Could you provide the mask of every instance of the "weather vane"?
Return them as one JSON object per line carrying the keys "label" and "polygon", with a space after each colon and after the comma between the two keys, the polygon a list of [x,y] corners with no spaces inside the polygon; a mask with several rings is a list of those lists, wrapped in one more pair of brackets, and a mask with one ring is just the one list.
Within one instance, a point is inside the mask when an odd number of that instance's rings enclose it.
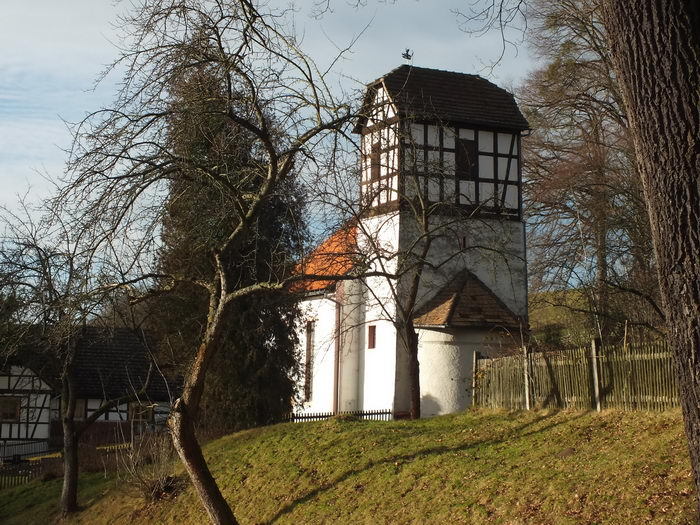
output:
{"label": "weather vane", "polygon": [[403,53],[402,52],[402,57],[407,60],[412,60],[413,54],[413,52],[408,48],[407,47]]}

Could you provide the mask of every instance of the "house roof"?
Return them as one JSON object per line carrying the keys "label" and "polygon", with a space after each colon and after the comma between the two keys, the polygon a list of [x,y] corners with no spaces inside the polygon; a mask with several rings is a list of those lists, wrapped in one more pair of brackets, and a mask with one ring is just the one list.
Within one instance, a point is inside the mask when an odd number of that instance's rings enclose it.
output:
{"label": "house roof", "polygon": [[523,320],[516,315],[481,281],[472,273],[464,269],[442,288],[414,314],[414,325],[419,326],[461,327],[470,328],[492,328],[499,327],[511,330],[516,329],[525,324]]}
{"label": "house roof", "polygon": [[[149,365],[148,338],[143,341],[136,332],[128,328],[115,327],[87,326],[82,328],[77,338],[73,366],[73,376],[78,398],[113,399],[141,389],[147,376]],[[47,341],[37,334],[30,338],[8,359],[8,363],[28,367],[57,391],[60,387],[60,364],[56,352],[52,352]],[[166,381],[155,368],[143,397],[153,401],[168,401],[170,398]]]}
{"label": "house roof", "polygon": [[[134,330],[126,328],[104,328],[96,326],[87,326],[78,340],[74,364],[74,376],[79,398],[112,399],[141,389],[147,377],[149,366],[149,338],[140,337]],[[165,379],[154,369],[144,396],[152,401],[167,401],[170,397]]]}
{"label": "house roof", "polygon": [[358,252],[357,243],[357,224],[353,221],[348,223],[325,240],[308,256],[296,267],[296,275],[317,276],[317,278],[298,281],[291,286],[292,292],[311,292],[324,290],[335,284],[335,280],[331,279],[327,280],[319,279],[318,277],[329,276],[343,276],[349,273],[355,265]]}
{"label": "house roof", "polygon": [[[405,64],[369,84],[361,115],[367,115],[373,89],[384,85],[401,115],[419,119],[440,120],[445,122],[471,124],[477,126],[518,131],[529,129],[529,124],[520,111],[512,94],[477,75],[418,67]],[[360,132],[366,123],[366,117],[360,117],[354,132]]]}

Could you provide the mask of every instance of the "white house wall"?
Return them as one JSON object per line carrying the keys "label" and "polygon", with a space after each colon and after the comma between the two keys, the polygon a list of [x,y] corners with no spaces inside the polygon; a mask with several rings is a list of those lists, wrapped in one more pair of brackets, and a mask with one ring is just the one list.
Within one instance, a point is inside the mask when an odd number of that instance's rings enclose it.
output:
{"label": "white house wall", "polygon": [[[126,421],[128,418],[128,404],[124,403],[107,411],[106,413],[99,416],[96,421]],[[86,416],[89,417],[102,406],[104,400],[98,399],[88,399],[86,402]]]}
{"label": "white house wall", "polygon": [[20,398],[20,413],[19,422],[5,423],[0,423],[0,440],[43,440],[49,438],[49,427],[51,396],[50,387],[31,370],[25,367],[11,366],[8,371],[0,372],[0,396],[15,397]]}
{"label": "white house wall", "polygon": [[[365,319],[366,326],[363,332],[362,349],[362,401],[364,410],[394,409],[395,387],[395,374],[397,355],[397,335],[393,321],[395,317],[395,281],[385,276],[365,277],[366,294]],[[398,211],[387,214],[364,218],[358,236],[358,243],[362,251],[368,253],[393,254],[398,249],[400,220]],[[391,274],[396,272],[396,260],[391,258],[378,257],[371,261],[370,269]],[[376,334],[375,348],[369,348],[367,339],[369,326],[375,326]]]}

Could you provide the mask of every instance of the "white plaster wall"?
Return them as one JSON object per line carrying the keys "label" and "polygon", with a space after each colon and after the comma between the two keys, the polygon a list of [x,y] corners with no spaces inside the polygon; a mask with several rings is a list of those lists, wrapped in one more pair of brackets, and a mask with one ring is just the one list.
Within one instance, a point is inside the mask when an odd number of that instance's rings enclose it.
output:
{"label": "white plaster wall", "polygon": [[341,343],[339,359],[338,410],[343,411],[353,411],[361,408],[360,375],[362,334],[365,328],[364,319],[364,290],[361,282],[357,280],[338,283],[337,287],[338,293],[336,294],[343,305],[341,311]]}
{"label": "white plaster wall", "polygon": [[463,411],[471,405],[472,362],[475,349],[481,341],[480,334],[469,334],[473,337],[461,337],[447,331],[430,330],[418,329],[421,396],[421,415],[426,417]]}
{"label": "white plaster wall", "polygon": [[[444,286],[462,269],[467,269],[473,273],[501,299],[514,313],[523,317],[527,316],[527,274],[525,258],[524,234],[524,226],[523,222],[491,219],[465,219],[456,223],[454,218],[433,217],[432,222],[433,230],[438,232],[434,237],[428,257],[432,265],[424,268],[418,296],[419,305],[434,295],[435,292]],[[402,246],[409,246],[417,234],[417,230],[414,217],[406,213],[402,219],[401,240]],[[464,238],[467,248],[460,251],[460,238]]]}
{"label": "white plaster wall", "polygon": [[333,410],[335,355],[334,339],[335,335],[335,314],[336,303],[330,298],[333,296],[316,296],[302,301],[303,320],[297,328],[301,347],[299,351],[299,359],[302,374],[297,385],[297,399],[303,399],[304,387],[304,372],[306,335],[305,330],[307,321],[315,321],[314,349],[313,354],[312,393],[310,401],[298,403],[295,410],[300,413],[323,412],[329,412]]}
{"label": "white plaster wall", "polygon": [[474,353],[478,352],[484,355],[497,355],[503,344],[507,344],[500,335],[490,331],[477,329],[448,330],[418,329],[421,399],[421,416],[427,417],[464,411],[472,405],[472,381]]}
{"label": "white plaster wall", "polygon": [[[395,385],[395,374],[397,355],[397,335],[393,322],[395,315],[395,281],[385,276],[374,276],[365,279],[365,326],[362,331],[361,376],[361,398],[362,408],[366,410],[385,409],[394,409]],[[391,256],[398,250],[399,232],[399,214],[396,212],[363,219],[358,238],[358,244],[364,252],[370,254],[369,264],[370,269],[392,273],[396,271],[396,261]],[[367,334],[369,325],[376,326],[376,343],[373,349],[368,348]]]}

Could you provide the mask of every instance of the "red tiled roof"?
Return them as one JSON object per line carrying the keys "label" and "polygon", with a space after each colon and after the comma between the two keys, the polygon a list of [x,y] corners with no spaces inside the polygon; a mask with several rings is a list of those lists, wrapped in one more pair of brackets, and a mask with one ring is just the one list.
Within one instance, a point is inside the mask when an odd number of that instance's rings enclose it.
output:
{"label": "red tiled roof", "polygon": [[490,289],[473,274],[467,270],[463,270],[457,276],[441,289],[424,305],[414,315],[414,325],[419,326],[475,327],[500,327],[508,329],[518,329],[521,325],[525,325],[524,321],[513,313]]}
{"label": "red tiled roof", "polygon": [[[408,65],[402,65],[368,85],[377,86],[383,83],[401,115],[415,118],[467,124],[489,128],[498,128],[516,131],[529,129],[529,124],[520,111],[512,94],[477,75],[425,68]],[[361,118],[355,128],[355,132],[360,132],[367,118]],[[366,98],[362,114],[366,112],[370,100]]]}
{"label": "red tiled roof", "polygon": [[[319,245],[305,260],[296,267],[296,275],[333,276],[344,276],[353,269],[358,252],[357,243],[357,227],[355,223],[350,223],[333,234]],[[292,292],[310,292],[323,290],[337,282],[333,279],[325,280],[316,278],[296,282],[291,287]]]}

